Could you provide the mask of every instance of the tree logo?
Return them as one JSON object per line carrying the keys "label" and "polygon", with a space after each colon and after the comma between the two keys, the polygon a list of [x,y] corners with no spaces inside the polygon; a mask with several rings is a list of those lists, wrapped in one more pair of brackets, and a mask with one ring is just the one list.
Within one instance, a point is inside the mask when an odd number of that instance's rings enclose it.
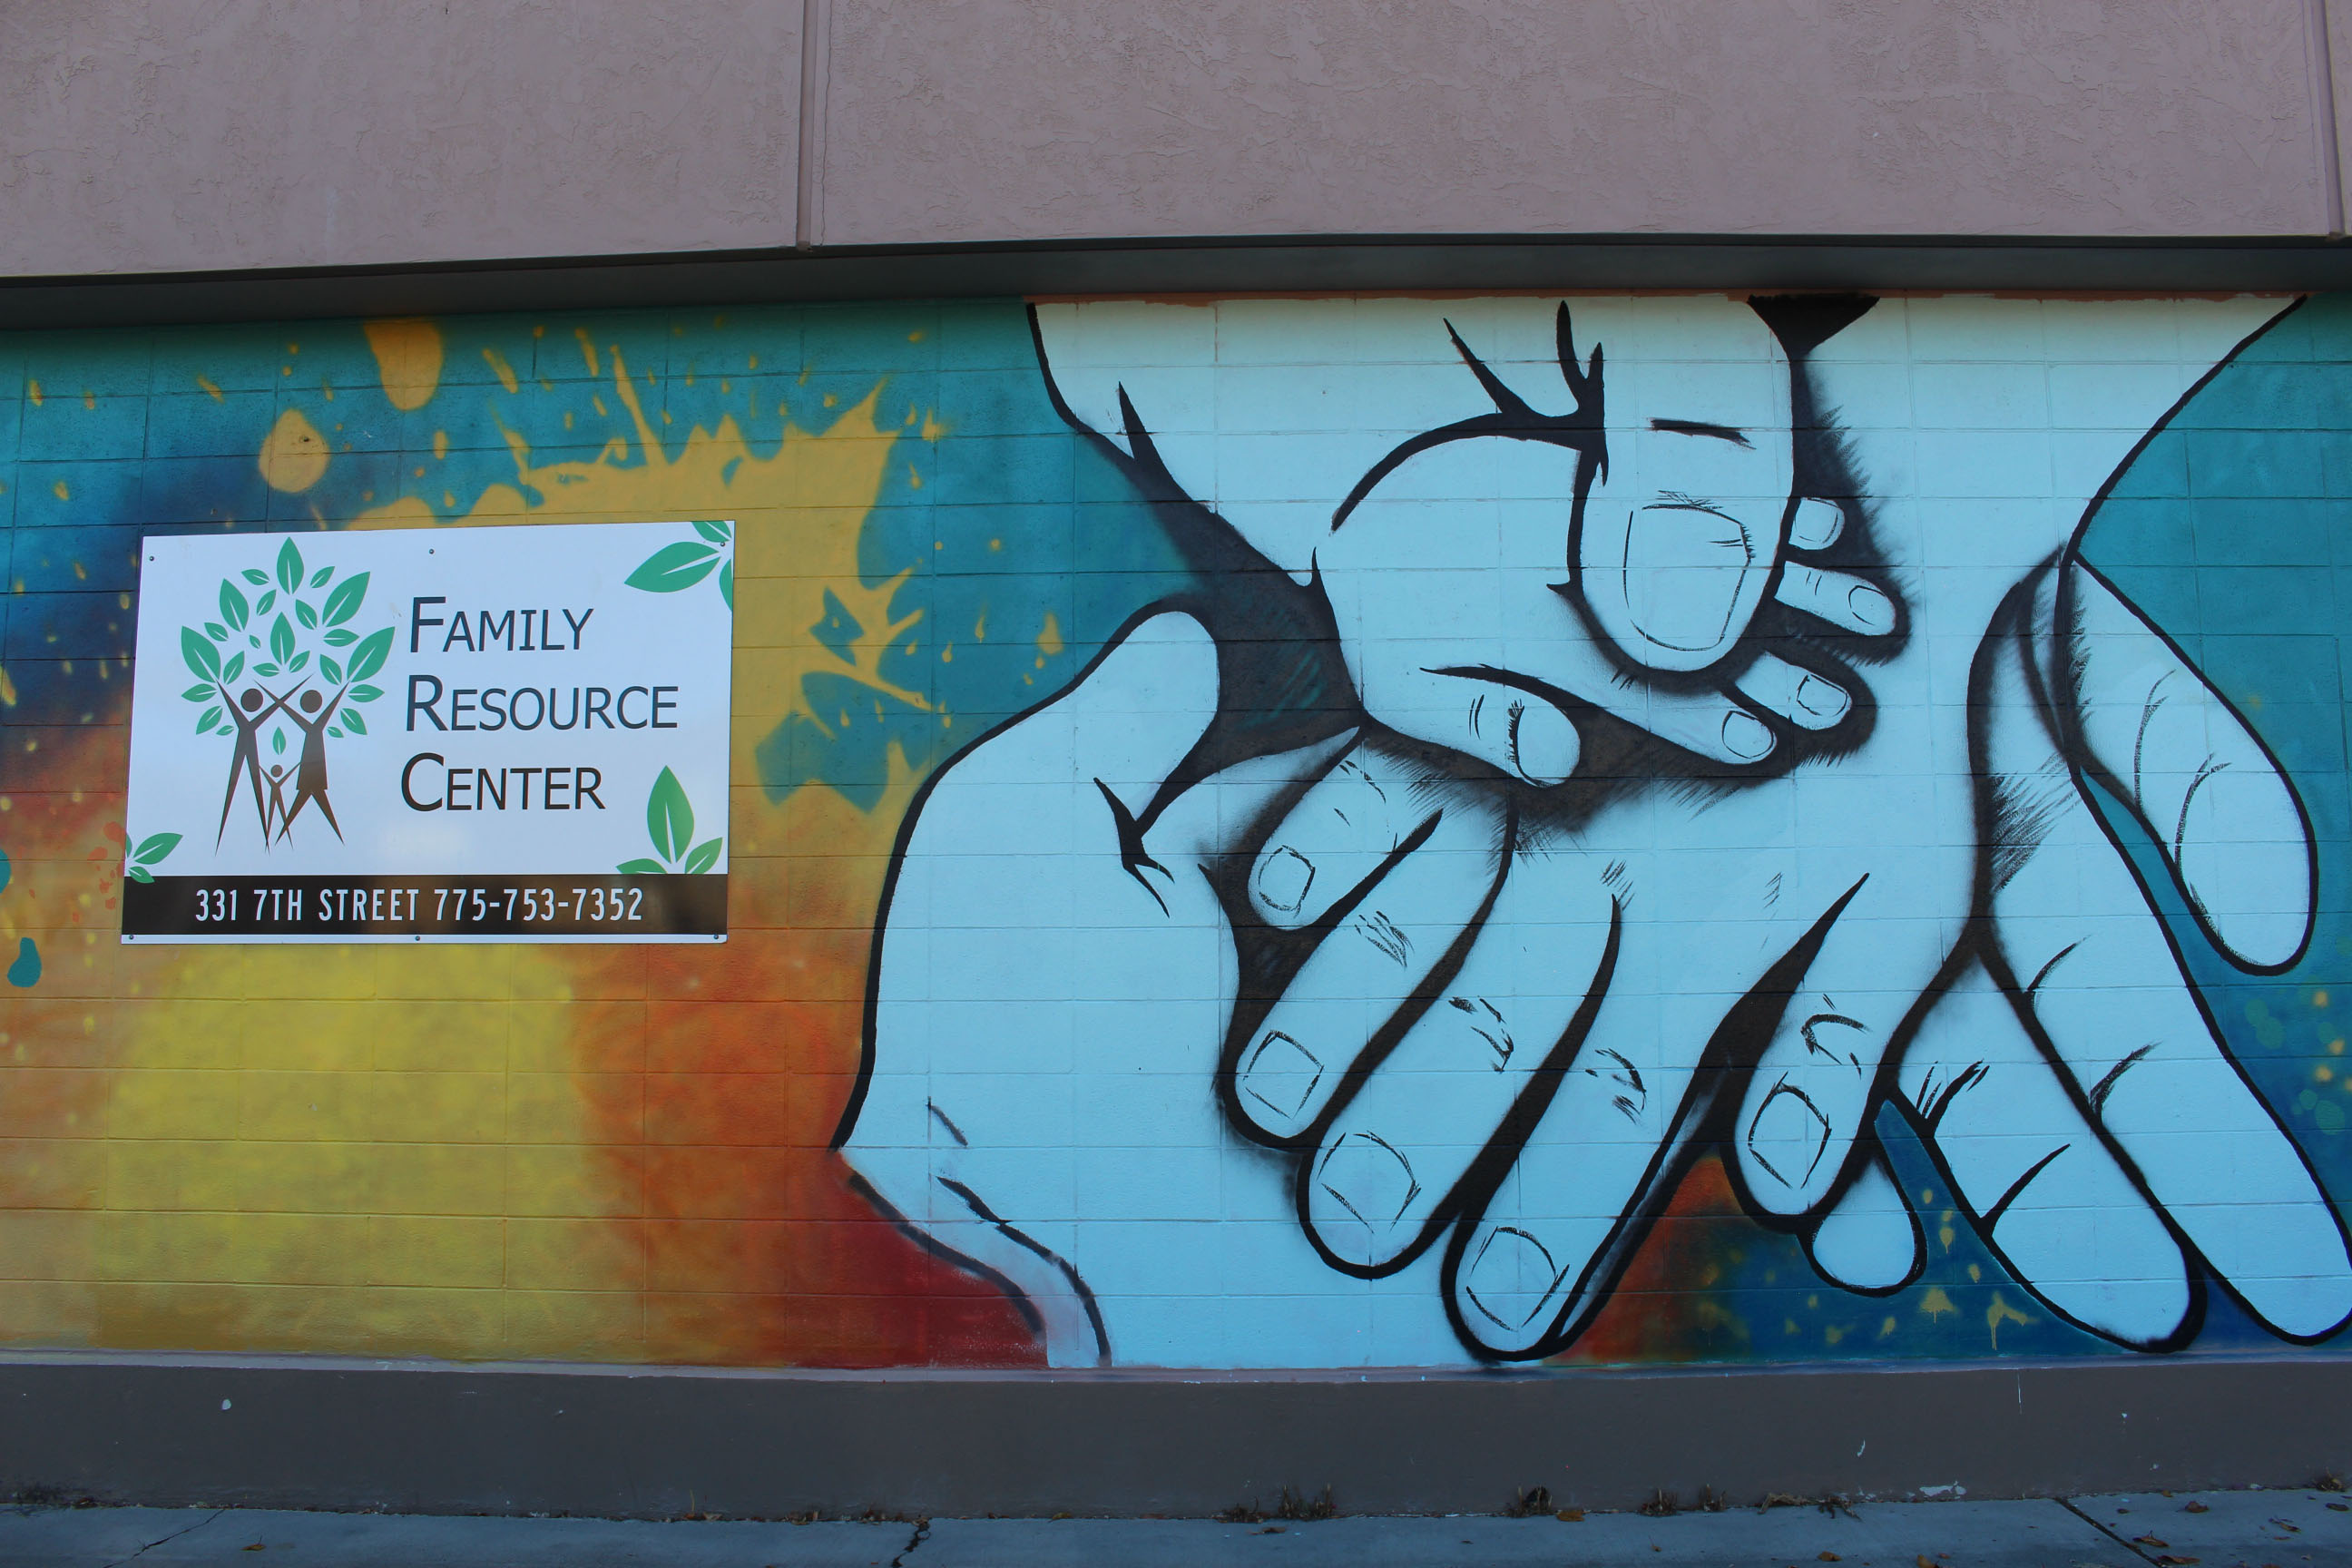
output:
{"label": "tree logo", "polygon": [[[288,837],[298,816],[312,803],[339,839],[342,837],[329,798],[328,742],[368,733],[360,708],[383,695],[367,681],[388,659],[394,630],[390,625],[363,637],[347,626],[363,606],[370,574],[361,573],[334,585],[316,606],[305,596],[328,587],[335,568],[322,567],[305,581],[305,563],[290,537],[275,558],[275,575],[250,567],[240,574],[244,584],[262,592],[250,602],[236,578],[223,578],[217,595],[221,620],[181,627],[183,658],[200,680],[183,693],[184,700],[205,705],[195,732],[235,738],[216,843],[223,840],[241,787],[248,789],[265,847]],[[289,768],[289,734],[299,737],[299,750]],[[265,737],[272,760],[261,760]]]}

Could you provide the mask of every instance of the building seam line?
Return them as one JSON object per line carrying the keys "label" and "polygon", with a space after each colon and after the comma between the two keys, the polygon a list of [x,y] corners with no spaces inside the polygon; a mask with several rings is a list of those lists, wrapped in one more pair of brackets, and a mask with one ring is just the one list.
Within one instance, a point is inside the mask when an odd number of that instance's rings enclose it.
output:
{"label": "building seam line", "polygon": [[2338,121],[2336,111],[2327,0],[2306,0],[2306,20],[2314,102],[2329,238],[2344,238],[2346,221]]}
{"label": "building seam line", "polygon": [[793,240],[797,249],[807,250],[820,242],[822,225],[822,188],[825,91],[829,72],[830,0],[803,0],[798,112],[796,201]]}

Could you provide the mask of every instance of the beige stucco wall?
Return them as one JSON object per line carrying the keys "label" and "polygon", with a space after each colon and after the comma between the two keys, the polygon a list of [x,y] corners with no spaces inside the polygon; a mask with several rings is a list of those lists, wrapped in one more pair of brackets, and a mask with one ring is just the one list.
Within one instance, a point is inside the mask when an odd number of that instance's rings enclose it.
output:
{"label": "beige stucco wall", "polygon": [[[759,247],[1172,236],[1449,233],[2180,237],[2322,235],[2341,225],[2329,145],[2347,73],[2328,74],[2314,46],[2333,20],[2336,59],[2352,58],[2352,16],[2325,17],[2325,0],[1657,0],[1640,5],[1522,0],[1143,3],[1133,0],[656,0],[617,6],[539,0],[89,1],[0,8],[0,276],[448,261]],[[814,96],[802,106],[803,20]]]}

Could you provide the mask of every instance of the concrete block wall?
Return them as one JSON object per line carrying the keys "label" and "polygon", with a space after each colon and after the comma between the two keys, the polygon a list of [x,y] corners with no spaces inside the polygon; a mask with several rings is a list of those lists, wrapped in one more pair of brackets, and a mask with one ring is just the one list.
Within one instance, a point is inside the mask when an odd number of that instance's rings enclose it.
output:
{"label": "concrete block wall", "polygon": [[[2330,1341],[2352,1303],[2338,1201],[2347,1187],[2342,541],[2352,316],[2340,297],[2112,300],[1528,296],[772,307],[13,334],[0,341],[0,500],[10,523],[0,682],[0,1339],[14,1347],[895,1368],[1866,1362],[2277,1352]],[[138,539],[151,533],[686,518],[738,521],[731,938],[723,948],[124,948],[115,938]],[[319,435],[323,469],[267,460],[290,416]]]}

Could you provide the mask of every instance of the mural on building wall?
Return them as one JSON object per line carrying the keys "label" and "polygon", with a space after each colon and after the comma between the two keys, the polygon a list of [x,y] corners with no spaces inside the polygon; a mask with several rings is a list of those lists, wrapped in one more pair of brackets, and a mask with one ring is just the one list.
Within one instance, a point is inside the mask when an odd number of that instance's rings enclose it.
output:
{"label": "mural on building wall", "polygon": [[[1359,1364],[2073,1353],[2321,1341],[2352,1314],[2340,994],[2352,931],[2335,879],[2347,837],[2336,494],[2352,481],[2352,309],[2341,302],[1526,297],[892,306],[0,338],[0,499],[13,509],[0,695],[0,927],[15,961],[0,1034],[0,1339],[14,1342],[825,1364]],[[121,838],[135,542],[145,533],[736,517],[731,939],[726,950],[121,951],[113,910],[153,847]]]}

